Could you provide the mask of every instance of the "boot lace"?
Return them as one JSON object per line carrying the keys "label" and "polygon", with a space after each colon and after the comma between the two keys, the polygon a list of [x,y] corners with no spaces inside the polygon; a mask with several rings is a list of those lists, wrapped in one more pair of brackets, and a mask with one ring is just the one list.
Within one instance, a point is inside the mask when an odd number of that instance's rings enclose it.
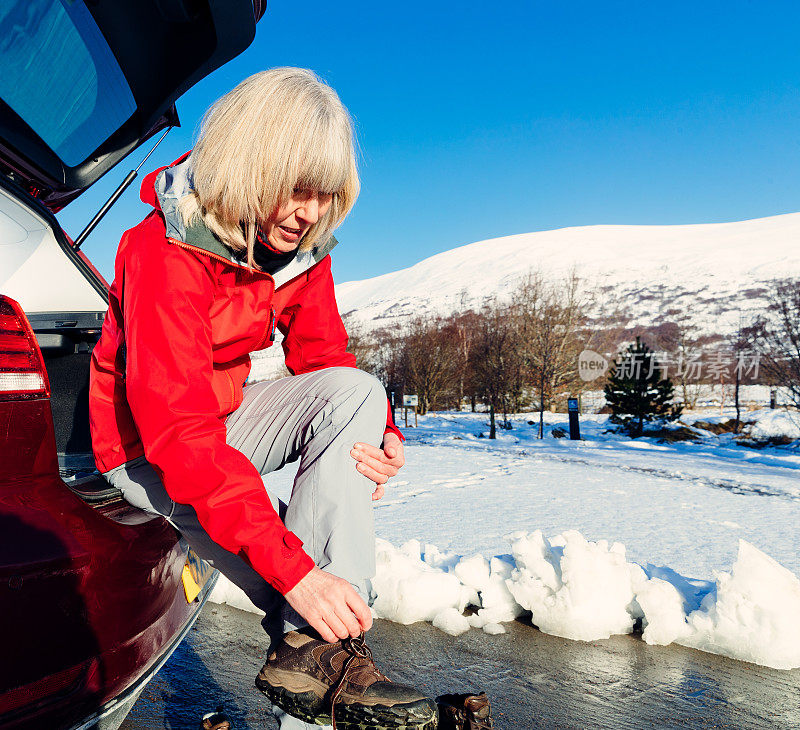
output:
{"label": "boot lace", "polygon": [[349,638],[342,640],[342,645],[345,650],[350,655],[344,664],[342,673],[334,689],[331,698],[331,709],[332,729],[336,730],[337,726],[335,715],[335,707],[341,693],[344,689],[346,685],[350,671],[357,659],[367,659],[377,671],[372,655],[371,649],[366,644],[363,631],[358,637]]}

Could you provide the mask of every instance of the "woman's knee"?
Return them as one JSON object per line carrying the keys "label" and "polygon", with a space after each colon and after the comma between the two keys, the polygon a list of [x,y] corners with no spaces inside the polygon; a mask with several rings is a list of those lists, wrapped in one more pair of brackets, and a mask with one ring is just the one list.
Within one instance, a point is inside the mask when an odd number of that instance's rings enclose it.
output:
{"label": "woman's knee", "polygon": [[367,372],[353,368],[342,368],[339,375],[342,379],[342,384],[346,390],[354,396],[353,402],[359,413],[371,423],[374,421],[375,425],[380,427],[382,431],[386,421],[387,403],[385,388],[377,378]]}
{"label": "woman's knee", "polygon": [[386,392],[382,383],[373,375],[362,370],[354,369],[359,387],[366,395],[366,397],[376,401],[382,405],[385,410],[386,400]]}

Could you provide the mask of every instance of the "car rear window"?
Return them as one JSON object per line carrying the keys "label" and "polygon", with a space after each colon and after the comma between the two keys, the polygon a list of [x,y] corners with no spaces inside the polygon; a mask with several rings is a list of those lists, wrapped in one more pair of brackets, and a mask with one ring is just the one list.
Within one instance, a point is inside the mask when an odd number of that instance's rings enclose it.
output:
{"label": "car rear window", "polygon": [[127,82],[112,52],[82,0],[4,0],[0,6],[0,96],[69,167],[82,162],[135,112],[136,104]]}

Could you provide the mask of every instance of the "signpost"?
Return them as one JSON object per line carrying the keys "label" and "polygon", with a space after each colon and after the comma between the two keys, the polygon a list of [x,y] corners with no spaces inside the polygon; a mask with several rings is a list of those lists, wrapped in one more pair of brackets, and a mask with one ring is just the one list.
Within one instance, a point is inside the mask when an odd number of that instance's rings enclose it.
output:
{"label": "signpost", "polygon": [[580,440],[579,419],[579,404],[577,398],[568,398],[568,412],[569,418],[570,440]]}
{"label": "signpost", "polygon": [[413,407],[414,413],[414,424],[416,428],[418,424],[417,419],[418,395],[403,395],[403,403],[405,422],[405,426],[408,427],[408,409]]}

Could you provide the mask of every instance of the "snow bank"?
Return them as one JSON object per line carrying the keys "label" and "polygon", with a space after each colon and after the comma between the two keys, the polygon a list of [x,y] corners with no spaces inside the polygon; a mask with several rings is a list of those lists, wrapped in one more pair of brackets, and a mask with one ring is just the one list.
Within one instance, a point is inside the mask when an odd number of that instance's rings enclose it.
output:
{"label": "snow bank", "polygon": [[746,421],[753,421],[749,434],[753,439],[765,439],[779,437],[787,437],[800,440],[800,416],[797,412],[785,410],[770,410],[764,409],[751,414],[746,414]]}
{"label": "snow bank", "polygon": [[[463,558],[411,539],[398,549],[385,540],[377,540],[377,572],[371,586],[375,616],[404,624],[426,621],[454,636],[478,627],[489,634],[505,633],[502,624],[530,611],[533,623],[543,632],[575,640],[592,641],[632,632],[640,620],[643,640],[654,645],[679,644],[779,669],[800,669],[800,578],[742,539],[732,572],[717,572],[714,583],[685,578],[669,568],[642,566],[627,562],[622,544],[588,541],[578,531],[568,531],[548,540],[539,532],[510,534],[512,556],[498,556],[488,560],[480,554]],[[259,612],[241,591],[221,576],[209,600]]]}
{"label": "snow bank", "polygon": [[609,547],[605,541],[589,542],[578,531],[567,531],[550,542],[537,531],[529,535],[517,533],[511,535],[512,551],[517,566],[507,584],[515,600],[525,609],[531,611],[533,621],[543,632],[567,638],[590,641],[609,637],[613,634],[631,633],[636,618],[629,609],[634,599],[633,574],[639,567],[626,563],[624,547],[618,542]]}
{"label": "snow bank", "polygon": [[717,653],[779,669],[800,668],[800,581],[797,576],[745,541],[740,540],[738,557],[731,573],[718,573],[716,580],[716,590],[708,594],[698,610],[689,614],[687,621],[689,629],[686,635],[679,638],[679,643],[706,651]]}
{"label": "snow bank", "polygon": [[[645,641],[652,644],[676,643],[780,669],[800,668],[800,579],[746,541],[740,541],[738,556],[731,573],[717,573],[715,584],[688,579],[669,569],[626,562],[624,545],[587,541],[578,531],[567,531],[549,541],[538,531],[510,534],[513,564],[502,558],[487,560],[480,555],[459,559],[428,546],[423,554],[414,540],[398,550],[381,540],[379,573],[375,583],[376,605],[392,607],[390,611],[378,610],[380,616],[407,623],[410,616],[434,615],[428,619],[448,633],[460,633],[470,626],[483,628],[488,633],[497,633],[501,623],[530,610],[532,621],[541,631],[573,640],[593,641],[631,632],[640,619]],[[466,604],[478,611],[466,619],[460,613]]]}
{"label": "snow bank", "polygon": [[386,541],[378,539],[376,547],[377,572],[372,582],[373,598],[373,610],[377,616],[403,624],[409,624],[419,621],[430,621],[449,633],[454,634],[468,630],[469,626],[465,619],[460,622],[453,617],[455,612],[460,618],[466,606],[477,598],[474,591],[462,584],[456,575],[446,571],[455,558],[439,552],[435,546],[426,546],[426,554],[422,553],[421,546],[418,540],[408,541],[398,550]]}
{"label": "snow bank", "polygon": [[[452,554],[440,552],[435,546],[428,545],[422,550],[419,541],[411,540],[397,550],[388,541],[378,539],[377,544],[377,573],[372,582],[373,610],[378,617],[406,624],[421,620],[429,621],[442,630],[453,635],[465,632],[471,627],[482,628],[488,633],[504,633],[500,622],[509,621],[524,613],[524,609],[517,604],[506,585],[514,566],[500,556],[488,561],[481,554],[464,559]],[[468,605],[479,610],[468,618],[462,615]]]}

